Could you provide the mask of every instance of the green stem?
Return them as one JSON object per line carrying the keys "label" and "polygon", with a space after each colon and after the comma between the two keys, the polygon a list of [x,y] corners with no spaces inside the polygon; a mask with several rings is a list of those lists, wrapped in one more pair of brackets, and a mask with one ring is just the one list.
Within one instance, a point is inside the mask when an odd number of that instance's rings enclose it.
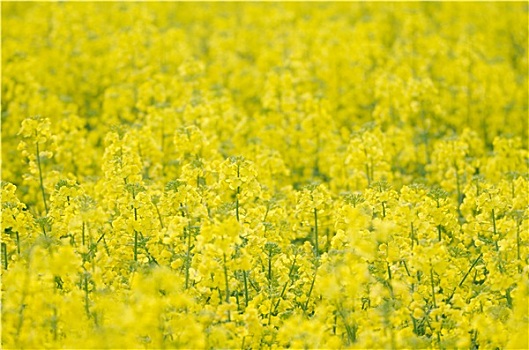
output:
{"label": "green stem", "polygon": [[[240,186],[238,186],[236,192],[236,218],[238,222],[240,222],[239,211],[239,202]],[[237,164],[237,177],[239,180],[240,176],[240,166],[241,165]]]}
{"label": "green stem", "polygon": [[83,220],[82,227],[82,244],[84,247],[85,243],[85,223]]}
{"label": "green stem", "polygon": [[84,277],[84,284],[85,300],[85,311],[88,317],[90,317],[89,302],[89,297],[88,282],[88,278],[87,273],[85,270]]}
{"label": "green stem", "polygon": [[46,200],[45,192],[44,187],[42,173],[40,157],[39,144],[40,143],[36,142],[36,156],[39,174],[40,186],[41,191],[43,199],[44,206],[45,208],[46,214],[48,214],[48,208]]}
{"label": "green stem", "polygon": [[408,268],[405,260],[402,260],[402,262],[405,268],[406,272],[409,277],[411,277],[411,275]]}
{"label": "green stem", "polygon": [[461,210],[462,199],[461,186],[460,180],[458,172],[458,168],[456,164],[455,168],[456,180],[457,200],[457,204],[458,204],[457,208],[459,216],[459,217],[463,217]]}
{"label": "green stem", "polygon": [[410,235],[411,247],[413,250],[414,246],[414,226],[412,221],[410,225],[411,226]]}
{"label": "green stem", "polygon": [[353,343],[356,342],[356,337],[357,327],[355,326],[351,327],[347,321],[343,311],[341,307],[340,306],[338,313],[341,317],[343,322],[346,329],[346,332],[348,337],[349,343]]}
{"label": "green stem", "polygon": [[273,304],[271,299],[269,310],[268,317],[268,326],[272,325],[271,324],[272,308],[272,306]]}
{"label": "green stem", "polygon": [[[497,235],[497,231],[496,222],[495,213],[494,209],[491,209],[491,214],[493,227],[493,231],[494,235]],[[497,239],[494,239],[495,247],[496,251],[499,251],[499,247],[498,244]]]}
{"label": "green stem", "polygon": [[309,291],[307,295],[307,300],[304,307],[304,312],[306,312],[308,308],[309,303],[311,294],[312,293],[316,278],[317,273],[317,269],[316,267]]}
{"label": "green stem", "polygon": [[164,228],[164,224],[160,213],[158,208],[156,204],[154,204],[155,209],[157,213],[158,218],[160,223],[160,225],[162,229]]}
{"label": "green stem", "polygon": [[371,180],[369,166],[366,162],[365,166],[366,176],[368,183],[368,187],[371,183]]}
{"label": "green stem", "polygon": [[[138,233],[135,229],[134,231],[134,261],[137,261],[138,243]],[[136,207],[133,208],[134,216],[134,220],[136,221],[138,220],[137,209]],[[135,198],[135,193],[133,188],[132,193],[133,201]]]}
{"label": "green stem", "polygon": [[226,255],[225,253],[223,254],[224,270],[225,282],[226,294],[225,299],[226,303],[229,303],[230,299],[229,283],[228,278],[228,272],[226,260]]}
{"label": "green stem", "polygon": [[191,230],[188,225],[187,234],[187,242],[186,261],[186,266],[185,285],[185,289],[188,289],[189,283],[189,273],[191,262],[190,254],[191,248]]}
{"label": "green stem", "polygon": [[458,286],[459,287],[461,287],[468,276],[473,268],[474,268],[477,263],[481,258],[483,255],[484,254],[480,254],[475,260],[472,264],[471,266],[460,282]]}
{"label": "green stem", "polygon": [[47,235],[45,227],[45,223],[43,223],[42,222],[41,227],[44,237],[47,237]]}
{"label": "green stem", "polygon": [[2,253],[2,258],[5,271],[8,267],[7,252],[7,246],[5,242],[3,242],[1,243]]}
{"label": "green stem", "polygon": [[236,200],[236,218],[238,222],[240,222],[239,211],[239,200],[238,196],[239,192],[239,188],[237,189]]}
{"label": "green stem", "polygon": [[481,258],[483,254],[481,253],[474,261],[471,265],[469,269],[463,277],[459,284],[454,288],[451,294],[447,300],[447,302],[451,300],[453,297],[457,288],[462,286],[468,276],[472,270]]}
{"label": "green stem", "polygon": [[138,240],[138,233],[135,229],[134,232],[134,261],[137,261],[137,256]]}
{"label": "green stem", "polygon": [[[517,258],[519,262],[521,260],[520,249],[520,224],[518,224],[517,227],[516,235],[517,247]],[[521,266],[519,266],[519,272],[521,272]]]}
{"label": "green stem", "polygon": [[319,257],[318,235],[318,219],[317,210],[318,209],[314,208],[314,231],[315,235],[314,240],[315,248],[315,253],[316,257]]}
{"label": "green stem", "polygon": [[20,243],[20,236],[18,231],[15,231],[16,236],[17,248],[17,252],[19,256],[21,252]]}
{"label": "green stem", "polygon": [[244,287],[245,303],[245,305],[247,308],[249,301],[248,284],[247,277],[247,270],[243,271]]}
{"label": "green stem", "polygon": [[289,270],[289,280],[286,282],[285,283],[283,287],[280,295],[278,299],[274,308],[274,313],[276,312],[280,303],[280,302],[284,296],[285,293],[289,283],[290,283],[292,278],[292,274],[294,270],[297,257],[297,255],[295,255],[291,266]]}
{"label": "green stem", "polygon": [[51,325],[53,333],[53,337],[54,341],[56,341],[58,337],[58,319],[57,310],[55,306],[53,309],[53,314],[51,322]]}
{"label": "green stem", "polygon": [[268,279],[269,291],[271,291],[272,283],[272,252],[273,251],[269,250],[268,255]]}
{"label": "green stem", "polygon": [[435,308],[437,308],[435,296],[435,288],[434,279],[433,268],[432,265],[430,271],[431,283],[431,287],[433,303]]}

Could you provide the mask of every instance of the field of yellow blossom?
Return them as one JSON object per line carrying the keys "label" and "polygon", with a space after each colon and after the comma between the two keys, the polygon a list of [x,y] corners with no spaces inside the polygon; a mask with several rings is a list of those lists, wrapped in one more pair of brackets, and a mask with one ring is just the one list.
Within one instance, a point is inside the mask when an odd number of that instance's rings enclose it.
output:
{"label": "field of yellow blossom", "polygon": [[347,348],[528,349],[529,314],[528,2],[441,3],[332,3],[2,2],[1,112],[2,160],[1,205],[1,348],[136,349],[210,349]]}

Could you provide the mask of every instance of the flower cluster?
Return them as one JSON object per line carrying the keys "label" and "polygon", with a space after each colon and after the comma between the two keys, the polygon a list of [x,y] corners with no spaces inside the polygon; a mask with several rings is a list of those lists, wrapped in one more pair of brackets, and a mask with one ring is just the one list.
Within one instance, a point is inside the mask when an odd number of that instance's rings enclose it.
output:
{"label": "flower cluster", "polygon": [[2,4],[2,91],[1,274],[2,348],[455,348],[528,348],[529,256],[529,201],[527,4],[517,3],[81,3],[8,3]]}

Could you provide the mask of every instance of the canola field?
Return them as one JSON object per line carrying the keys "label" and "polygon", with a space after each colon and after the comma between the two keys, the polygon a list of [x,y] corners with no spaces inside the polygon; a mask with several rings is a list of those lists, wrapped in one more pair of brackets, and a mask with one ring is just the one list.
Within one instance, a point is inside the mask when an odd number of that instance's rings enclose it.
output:
{"label": "canola field", "polygon": [[135,349],[214,349],[342,348],[527,349],[529,325],[528,3],[495,3],[27,3],[2,3],[2,91],[1,276],[2,348]]}

